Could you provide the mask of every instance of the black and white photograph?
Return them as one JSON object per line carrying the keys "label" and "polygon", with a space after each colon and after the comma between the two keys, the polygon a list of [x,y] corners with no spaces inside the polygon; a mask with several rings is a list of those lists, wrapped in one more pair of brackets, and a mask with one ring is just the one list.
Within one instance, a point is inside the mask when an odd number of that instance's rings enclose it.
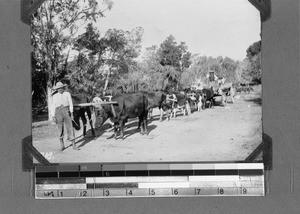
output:
{"label": "black and white photograph", "polygon": [[260,12],[247,0],[80,0],[46,0],[31,16],[31,44],[33,48],[31,57],[32,87],[32,143],[35,149],[51,163],[139,163],[244,162],[262,142],[262,93],[261,46],[261,27]]}

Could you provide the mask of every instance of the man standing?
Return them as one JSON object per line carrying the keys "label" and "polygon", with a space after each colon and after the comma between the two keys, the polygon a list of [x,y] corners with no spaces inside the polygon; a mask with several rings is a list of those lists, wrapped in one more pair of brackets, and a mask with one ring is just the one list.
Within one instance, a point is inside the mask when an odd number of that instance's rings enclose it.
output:
{"label": "man standing", "polygon": [[73,104],[71,96],[69,92],[65,91],[65,87],[68,85],[61,83],[63,82],[58,82],[55,87],[52,88],[56,91],[58,92],[53,95],[53,102],[52,115],[51,113],[54,122],[58,125],[58,127],[60,134],[61,151],[65,150],[64,141],[64,132],[66,129],[67,133],[67,140],[71,141],[73,146],[73,149],[78,150],[77,146],[75,145],[75,141],[73,128],[72,124],[73,116]]}

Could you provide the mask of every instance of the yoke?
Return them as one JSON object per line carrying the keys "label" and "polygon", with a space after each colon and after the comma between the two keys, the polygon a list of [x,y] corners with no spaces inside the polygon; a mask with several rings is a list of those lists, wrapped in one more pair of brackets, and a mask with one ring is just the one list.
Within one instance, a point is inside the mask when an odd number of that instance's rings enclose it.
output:
{"label": "yoke", "polygon": [[101,105],[105,105],[118,104],[116,101],[108,101],[110,102],[100,101],[102,102],[90,103],[86,103],[74,104],[74,107],[85,107],[89,106],[100,107]]}

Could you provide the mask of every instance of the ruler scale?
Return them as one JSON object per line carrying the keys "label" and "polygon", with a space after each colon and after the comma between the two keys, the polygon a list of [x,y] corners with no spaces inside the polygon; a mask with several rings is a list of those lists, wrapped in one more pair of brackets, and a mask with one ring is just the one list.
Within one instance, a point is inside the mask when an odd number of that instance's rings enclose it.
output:
{"label": "ruler scale", "polygon": [[35,198],[40,199],[84,198],[146,197],[176,197],[183,196],[187,197],[208,196],[265,196],[264,173],[264,166],[260,163],[248,164],[238,163],[236,164],[135,164],[105,164],[41,166],[36,167],[35,190]]}

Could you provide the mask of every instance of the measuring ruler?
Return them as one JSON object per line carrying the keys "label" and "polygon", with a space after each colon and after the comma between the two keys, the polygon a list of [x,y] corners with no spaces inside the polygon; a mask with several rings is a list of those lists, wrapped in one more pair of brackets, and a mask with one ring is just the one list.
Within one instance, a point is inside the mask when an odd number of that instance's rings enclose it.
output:
{"label": "measuring ruler", "polygon": [[40,199],[84,198],[150,197],[170,197],[189,196],[193,197],[202,196],[265,196],[264,173],[264,167],[262,163],[255,163],[251,164],[241,163],[235,164],[92,164],[72,165],[42,166],[36,167],[35,177],[35,198]]}

